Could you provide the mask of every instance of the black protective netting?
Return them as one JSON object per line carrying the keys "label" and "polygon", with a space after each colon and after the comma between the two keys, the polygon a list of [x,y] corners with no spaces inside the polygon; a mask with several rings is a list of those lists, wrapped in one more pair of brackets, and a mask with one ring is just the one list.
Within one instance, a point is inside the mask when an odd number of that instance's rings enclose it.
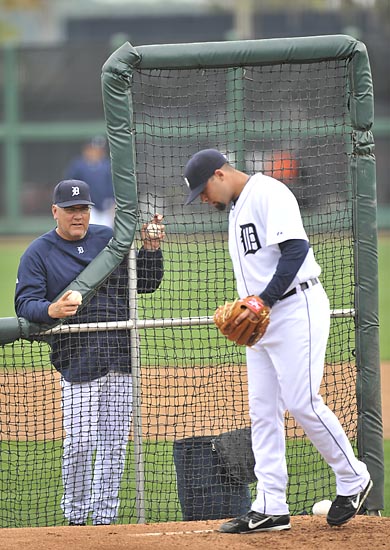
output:
{"label": "black protective netting", "polygon": [[[356,444],[356,416],[353,300],[354,274],[352,223],[352,187],[349,167],[351,143],[348,109],[347,60],[299,64],[290,64],[195,70],[134,70],[133,94],[140,224],[148,221],[155,211],[163,213],[167,236],[163,245],[165,275],[157,292],[138,295],[138,308],[140,349],[128,361],[138,363],[137,385],[141,392],[135,404],[121,486],[118,523],[135,522],[140,514],[149,522],[227,516],[246,510],[254,485],[241,484],[229,478],[218,460],[211,439],[220,433],[249,426],[244,350],[220,337],[210,319],[217,305],[236,297],[234,278],[227,248],[227,216],[198,203],[183,207],[188,191],[181,176],[188,158],[199,149],[213,147],[226,154],[234,165],[248,173],[263,171],[284,181],[296,195],[313,249],[323,270],[321,278],[329,296],[333,313],[322,394],[341,421],[351,441]],[[61,463],[63,444],[60,376],[50,367],[49,344],[22,341],[2,347],[0,440],[0,526],[44,525],[63,524]],[[310,512],[313,502],[334,496],[333,474],[290,416],[286,417],[287,457],[290,476],[289,495],[291,514]],[[74,358],[82,347],[84,354],[95,358],[97,347],[108,365],[110,357],[134,347],[124,330],[96,337],[96,333],[75,332],[59,341],[60,351]],[[110,303],[117,312],[90,312],[87,305],[80,321],[99,322],[126,320],[128,312],[114,302]],[[120,280],[114,275],[99,292],[126,296],[127,276]],[[102,448],[91,442],[94,454],[117,438],[107,435]],[[134,419],[142,439],[134,443]],[[84,483],[90,474],[79,471],[79,482]],[[129,398],[122,387],[118,402]],[[101,413],[92,410],[88,412],[93,419]],[[102,461],[110,470],[110,457]],[[107,422],[107,433],[116,423]]]}

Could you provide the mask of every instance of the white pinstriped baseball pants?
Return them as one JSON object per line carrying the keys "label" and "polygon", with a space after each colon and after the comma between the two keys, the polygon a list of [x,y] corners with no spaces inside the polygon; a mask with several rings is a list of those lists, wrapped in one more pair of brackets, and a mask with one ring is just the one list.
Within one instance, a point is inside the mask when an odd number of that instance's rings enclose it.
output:
{"label": "white pinstriped baseball pants", "polygon": [[286,495],[288,476],[285,457],[284,412],[288,410],[335,473],[338,495],[353,495],[364,489],[370,478],[366,465],[356,459],[351,445],[338,419],[326,405],[319,393],[323,372],[330,320],[329,301],[320,283],[303,291],[299,288],[296,294],[275,304],[271,312],[270,324],[262,340],[252,348],[247,348],[247,361],[249,404],[252,428],[252,444],[256,462],[255,471],[258,481],[256,498],[252,505],[252,509],[261,513],[281,515],[289,513]]}
{"label": "white pinstriped baseball pants", "polygon": [[108,524],[116,521],[119,505],[119,489],[123,473],[132,413],[132,384],[130,375],[112,372],[92,382],[80,383],[71,383],[61,379],[62,389],[63,425],[65,431],[62,470],[64,492],[61,504],[62,509],[67,520],[76,523],[85,523],[90,512],[93,524]]}

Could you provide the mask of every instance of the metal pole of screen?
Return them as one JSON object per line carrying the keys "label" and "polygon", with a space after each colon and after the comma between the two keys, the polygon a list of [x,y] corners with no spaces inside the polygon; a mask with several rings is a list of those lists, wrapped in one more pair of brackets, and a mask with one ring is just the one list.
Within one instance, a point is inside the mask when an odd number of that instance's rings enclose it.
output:
{"label": "metal pole of screen", "polygon": [[136,250],[133,242],[130,249],[128,262],[129,284],[129,304],[130,318],[134,323],[134,327],[130,331],[131,355],[131,368],[133,399],[133,424],[134,456],[136,491],[135,499],[137,518],[137,523],[145,523],[145,485],[144,462],[142,440],[141,392],[141,375],[139,345],[139,332],[137,326],[138,313],[137,300],[137,281]]}

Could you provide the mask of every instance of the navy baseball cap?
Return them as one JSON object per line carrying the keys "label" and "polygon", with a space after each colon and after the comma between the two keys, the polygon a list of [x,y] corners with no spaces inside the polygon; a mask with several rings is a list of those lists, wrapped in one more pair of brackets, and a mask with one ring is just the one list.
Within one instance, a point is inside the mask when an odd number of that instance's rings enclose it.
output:
{"label": "navy baseball cap", "polygon": [[228,162],[227,158],[218,151],[214,149],[206,149],[198,152],[192,156],[186,165],[184,173],[184,179],[190,190],[190,193],[185,203],[187,205],[194,201],[203,191],[209,178],[213,176],[214,172]]}
{"label": "navy baseball cap", "polygon": [[80,180],[62,180],[56,186],[53,195],[53,204],[63,208],[75,205],[95,205],[91,200],[89,185],[85,182]]}

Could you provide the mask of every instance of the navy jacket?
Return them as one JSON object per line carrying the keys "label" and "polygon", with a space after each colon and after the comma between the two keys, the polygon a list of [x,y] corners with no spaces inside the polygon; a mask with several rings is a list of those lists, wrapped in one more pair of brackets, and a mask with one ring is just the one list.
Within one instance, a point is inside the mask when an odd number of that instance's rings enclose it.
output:
{"label": "navy jacket", "polygon": [[[54,324],[58,321],[50,318],[47,311],[50,304],[81,272],[101,251],[112,237],[112,230],[108,226],[90,225],[86,236],[78,241],[68,241],[63,239],[53,230],[43,235],[32,242],[21,258],[18,272],[15,297],[15,309],[17,315],[37,323]],[[122,330],[52,335],[50,342],[52,348],[51,359],[53,364],[66,380],[73,382],[85,382],[104,376],[110,370],[130,373],[130,344],[129,331]],[[94,322],[129,320],[129,304],[127,266],[127,257],[114,271],[98,290],[89,303],[83,307],[77,315],[67,318],[64,322],[68,324]],[[163,260],[161,250],[149,251],[141,248],[137,257],[137,289],[140,294],[154,292],[160,285],[163,275]]]}

